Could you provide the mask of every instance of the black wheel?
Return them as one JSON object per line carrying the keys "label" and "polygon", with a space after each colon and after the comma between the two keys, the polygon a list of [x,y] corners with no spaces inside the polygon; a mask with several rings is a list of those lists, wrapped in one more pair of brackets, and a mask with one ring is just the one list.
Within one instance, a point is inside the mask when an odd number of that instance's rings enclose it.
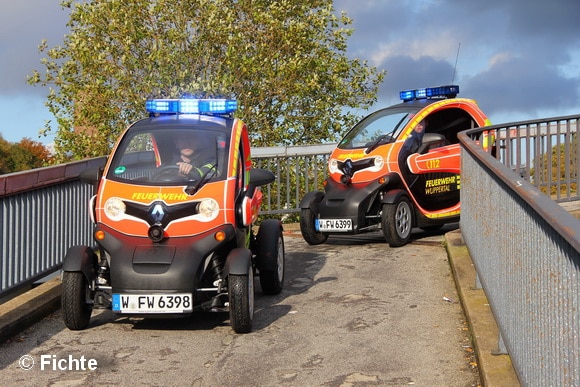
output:
{"label": "black wheel", "polygon": [[264,294],[272,295],[279,294],[283,288],[285,268],[285,251],[282,230],[279,221],[273,219],[263,221],[260,227],[256,239],[257,250],[256,261],[260,276],[260,284]]}
{"label": "black wheel", "polygon": [[250,332],[252,328],[254,308],[254,294],[253,273],[250,269],[248,275],[235,275],[231,274],[228,276],[229,296],[229,304],[230,324],[233,330],[237,333],[246,333]]}
{"label": "black wheel", "polygon": [[63,275],[61,301],[63,313],[63,319],[66,326],[72,330],[80,330],[85,329],[88,325],[92,311],[91,294],[86,278],[82,272],[64,272]]}
{"label": "black wheel", "polygon": [[316,217],[314,213],[311,209],[307,208],[308,209],[301,209],[300,214],[300,227],[301,233],[304,239],[308,244],[313,245],[317,245],[326,242],[328,235],[320,232],[316,230],[315,225]]}
{"label": "black wheel", "polygon": [[382,212],[382,228],[384,236],[391,247],[397,247],[405,245],[409,242],[411,233],[413,219],[412,208],[408,198],[402,195],[394,204],[384,204]]}

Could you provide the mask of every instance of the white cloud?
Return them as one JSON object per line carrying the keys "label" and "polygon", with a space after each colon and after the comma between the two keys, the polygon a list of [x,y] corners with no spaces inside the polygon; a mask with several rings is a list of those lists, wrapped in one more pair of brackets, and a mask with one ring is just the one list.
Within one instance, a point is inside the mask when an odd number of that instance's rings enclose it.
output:
{"label": "white cloud", "polygon": [[[543,113],[580,114],[580,24],[576,21],[580,12],[580,2],[573,0],[558,0],[547,2],[540,0],[490,0],[479,2],[458,0],[422,1],[390,1],[378,2],[341,0],[335,2],[336,8],[345,9],[354,20],[355,31],[350,41],[350,54],[369,61],[388,73],[379,93],[380,105],[395,103],[400,89],[433,86],[454,80],[460,84],[462,97],[476,98],[490,116],[536,118]],[[459,44],[460,50],[456,69],[454,69]]]}
{"label": "white cloud", "polygon": [[[336,11],[345,10],[354,20],[354,32],[349,41],[349,55],[363,59],[387,71],[387,76],[379,92],[379,106],[395,103],[399,90],[448,83],[454,79],[461,87],[461,96],[475,98],[490,116],[526,118],[537,118],[539,114],[580,114],[580,0],[496,0],[476,1],[454,0],[335,0]],[[0,97],[4,97],[0,109],[3,121],[0,131],[5,138],[15,136],[37,138],[38,129],[54,117],[41,105],[49,90],[28,85],[25,80],[33,69],[42,70],[37,46],[43,38],[48,39],[50,48],[59,43],[67,31],[68,13],[61,9],[59,0],[20,0],[16,2],[4,1],[0,3],[0,59],[3,75],[0,79]],[[14,115],[22,108],[14,102],[27,97],[35,101],[22,116]],[[459,43],[461,47],[455,72],[454,67]]]}

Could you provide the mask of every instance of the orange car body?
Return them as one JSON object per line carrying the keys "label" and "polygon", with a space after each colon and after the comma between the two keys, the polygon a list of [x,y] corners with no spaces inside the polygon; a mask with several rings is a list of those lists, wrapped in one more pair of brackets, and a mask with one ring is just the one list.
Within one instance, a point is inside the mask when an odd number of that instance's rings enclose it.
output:
{"label": "orange car body", "polygon": [[[347,132],[329,157],[329,176],[325,182],[324,192],[316,191],[307,194],[301,204],[301,231],[307,242],[315,244],[325,240],[328,235],[355,234],[379,229],[383,229],[390,244],[396,246],[408,243],[411,227],[435,228],[458,220],[460,213],[460,148],[457,137],[458,131],[491,124],[474,100],[456,97],[458,86],[446,86],[453,93],[426,98],[413,97],[399,104],[379,110],[369,115]],[[394,218],[388,220],[390,213]]]}
{"label": "orange car body", "polygon": [[[119,219],[112,219],[108,217],[105,210],[107,201],[113,197],[121,198],[125,201],[137,203],[148,206],[156,202],[161,202],[169,208],[188,202],[198,202],[210,197],[217,202],[219,214],[212,219],[205,219],[195,214],[171,221],[164,230],[166,237],[183,237],[201,233],[226,224],[236,225],[236,191],[247,190],[249,182],[249,175],[251,168],[250,147],[246,125],[241,120],[235,120],[231,126],[231,139],[227,152],[231,157],[224,160],[227,164],[225,171],[226,177],[221,179],[212,179],[205,184],[196,192],[192,195],[185,193],[183,185],[169,185],[149,184],[127,180],[116,181],[106,177],[111,175],[110,171],[119,165],[112,165],[114,159],[110,158],[106,164],[104,176],[100,183],[99,189],[94,208],[95,223],[107,226],[127,235],[146,236],[151,225],[141,217],[126,216]],[[262,200],[261,190],[257,189],[252,197],[244,198],[241,207],[242,222],[246,227],[256,221]],[[158,147],[158,143],[152,140],[152,148],[150,152],[154,152],[157,167],[161,166],[161,158],[163,153]],[[151,120],[176,120],[176,117],[158,117]],[[119,142],[113,151],[113,155],[118,152]],[[241,181],[244,187],[239,187]]]}
{"label": "orange car body", "polygon": [[115,313],[144,315],[188,315],[197,310],[229,310],[232,328],[242,334],[250,330],[253,316],[254,274],[259,276],[264,294],[278,294],[283,286],[285,256],[281,222],[272,218],[261,223],[256,236],[253,229],[263,197],[260,187],[274,180],[274,175],[269,171],[252,168],[248,129],[244,123],[231,115],[237,105],[234,100],[208,100],[186,98],[177,100],[156,100],[146,101],[150,116],[129,126],[120,137],[103,169],[86,171],[80,178],[96,186],[96,194],[90,203],[96,247],[76,246],[69,249],[63,263],[63,303],[65,324],[72,329],[85,329],[93,306],[112,309]]}

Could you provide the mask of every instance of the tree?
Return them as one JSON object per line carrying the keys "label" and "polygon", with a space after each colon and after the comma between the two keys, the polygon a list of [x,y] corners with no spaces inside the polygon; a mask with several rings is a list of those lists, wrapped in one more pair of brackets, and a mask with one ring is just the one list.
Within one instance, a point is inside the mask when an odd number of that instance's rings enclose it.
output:
{"label": "tree", "polygon": [[538,169],[534,168],[530,171],[535,183],[541,191],[552,197],[557,197],[563,192],[569,191],[572,194],[576,194],[578,189],[578,179],[580,175],[578,168],[580,155],[577,154],[578,144],[578,135],[574,133],[568,136],[566,143],[551,147],[550,153],[541,154],[533,165],[538,165]]}
{"label": "tree", "polygon": [[107,154],[120,133],[131,122],[145,116],[144,100],[150,96],[179,97],[182,92],[204,93],[208,96],[225,96],[238,98],[239,110],[236,115],[247,123],[252,133],[253,145],[260,146],[336,141],[337,135],[353,124],[357,118],[348,111],[368,108],[376,99],[377,88],[385,75],[362,60],[346,58],[346,40],[353,30],[347,27],[353,22],[345,15],[335,15],[331,0],[120,0],[82,1],[64,0],[60,5],[71,10],[68,33],[62,45],[49,49],[46,40],[38,48],[47,54],[42,63],[46,68],[45,72],[34,71],[27,81],[33,85],[47,86],[51,88],[46,104],[57,120],[55,149],[59,159],[92,157]]}
{"label": "tree", "polygon": [[49,165],[52,161],[52,157],[48,149],[42,143],[34,141],[29,138],[24,138],[18,143],[11,143],[7,141],[0,135],[0,174],[4,174],[32,169]]}
{"label": "tree", "polygon": [[11,169],[9,158],[10,158],[10,143],[5,140],[4,139],[2,135],[0,133],[0,175],[12,172],[10,169]]}

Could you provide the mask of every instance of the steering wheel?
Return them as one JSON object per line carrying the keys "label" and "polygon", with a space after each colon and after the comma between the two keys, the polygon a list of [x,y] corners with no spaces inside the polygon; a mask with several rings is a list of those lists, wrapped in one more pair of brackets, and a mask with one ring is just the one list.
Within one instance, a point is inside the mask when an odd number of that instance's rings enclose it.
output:
{"label": "steering wheel", "polygon": [[175,165],[166,165],[158,168],[158,170],[152,175],[151,180],[163,182],[168,182],[183,181],[187,180],[187,178],[179,174],[179,166]]}

